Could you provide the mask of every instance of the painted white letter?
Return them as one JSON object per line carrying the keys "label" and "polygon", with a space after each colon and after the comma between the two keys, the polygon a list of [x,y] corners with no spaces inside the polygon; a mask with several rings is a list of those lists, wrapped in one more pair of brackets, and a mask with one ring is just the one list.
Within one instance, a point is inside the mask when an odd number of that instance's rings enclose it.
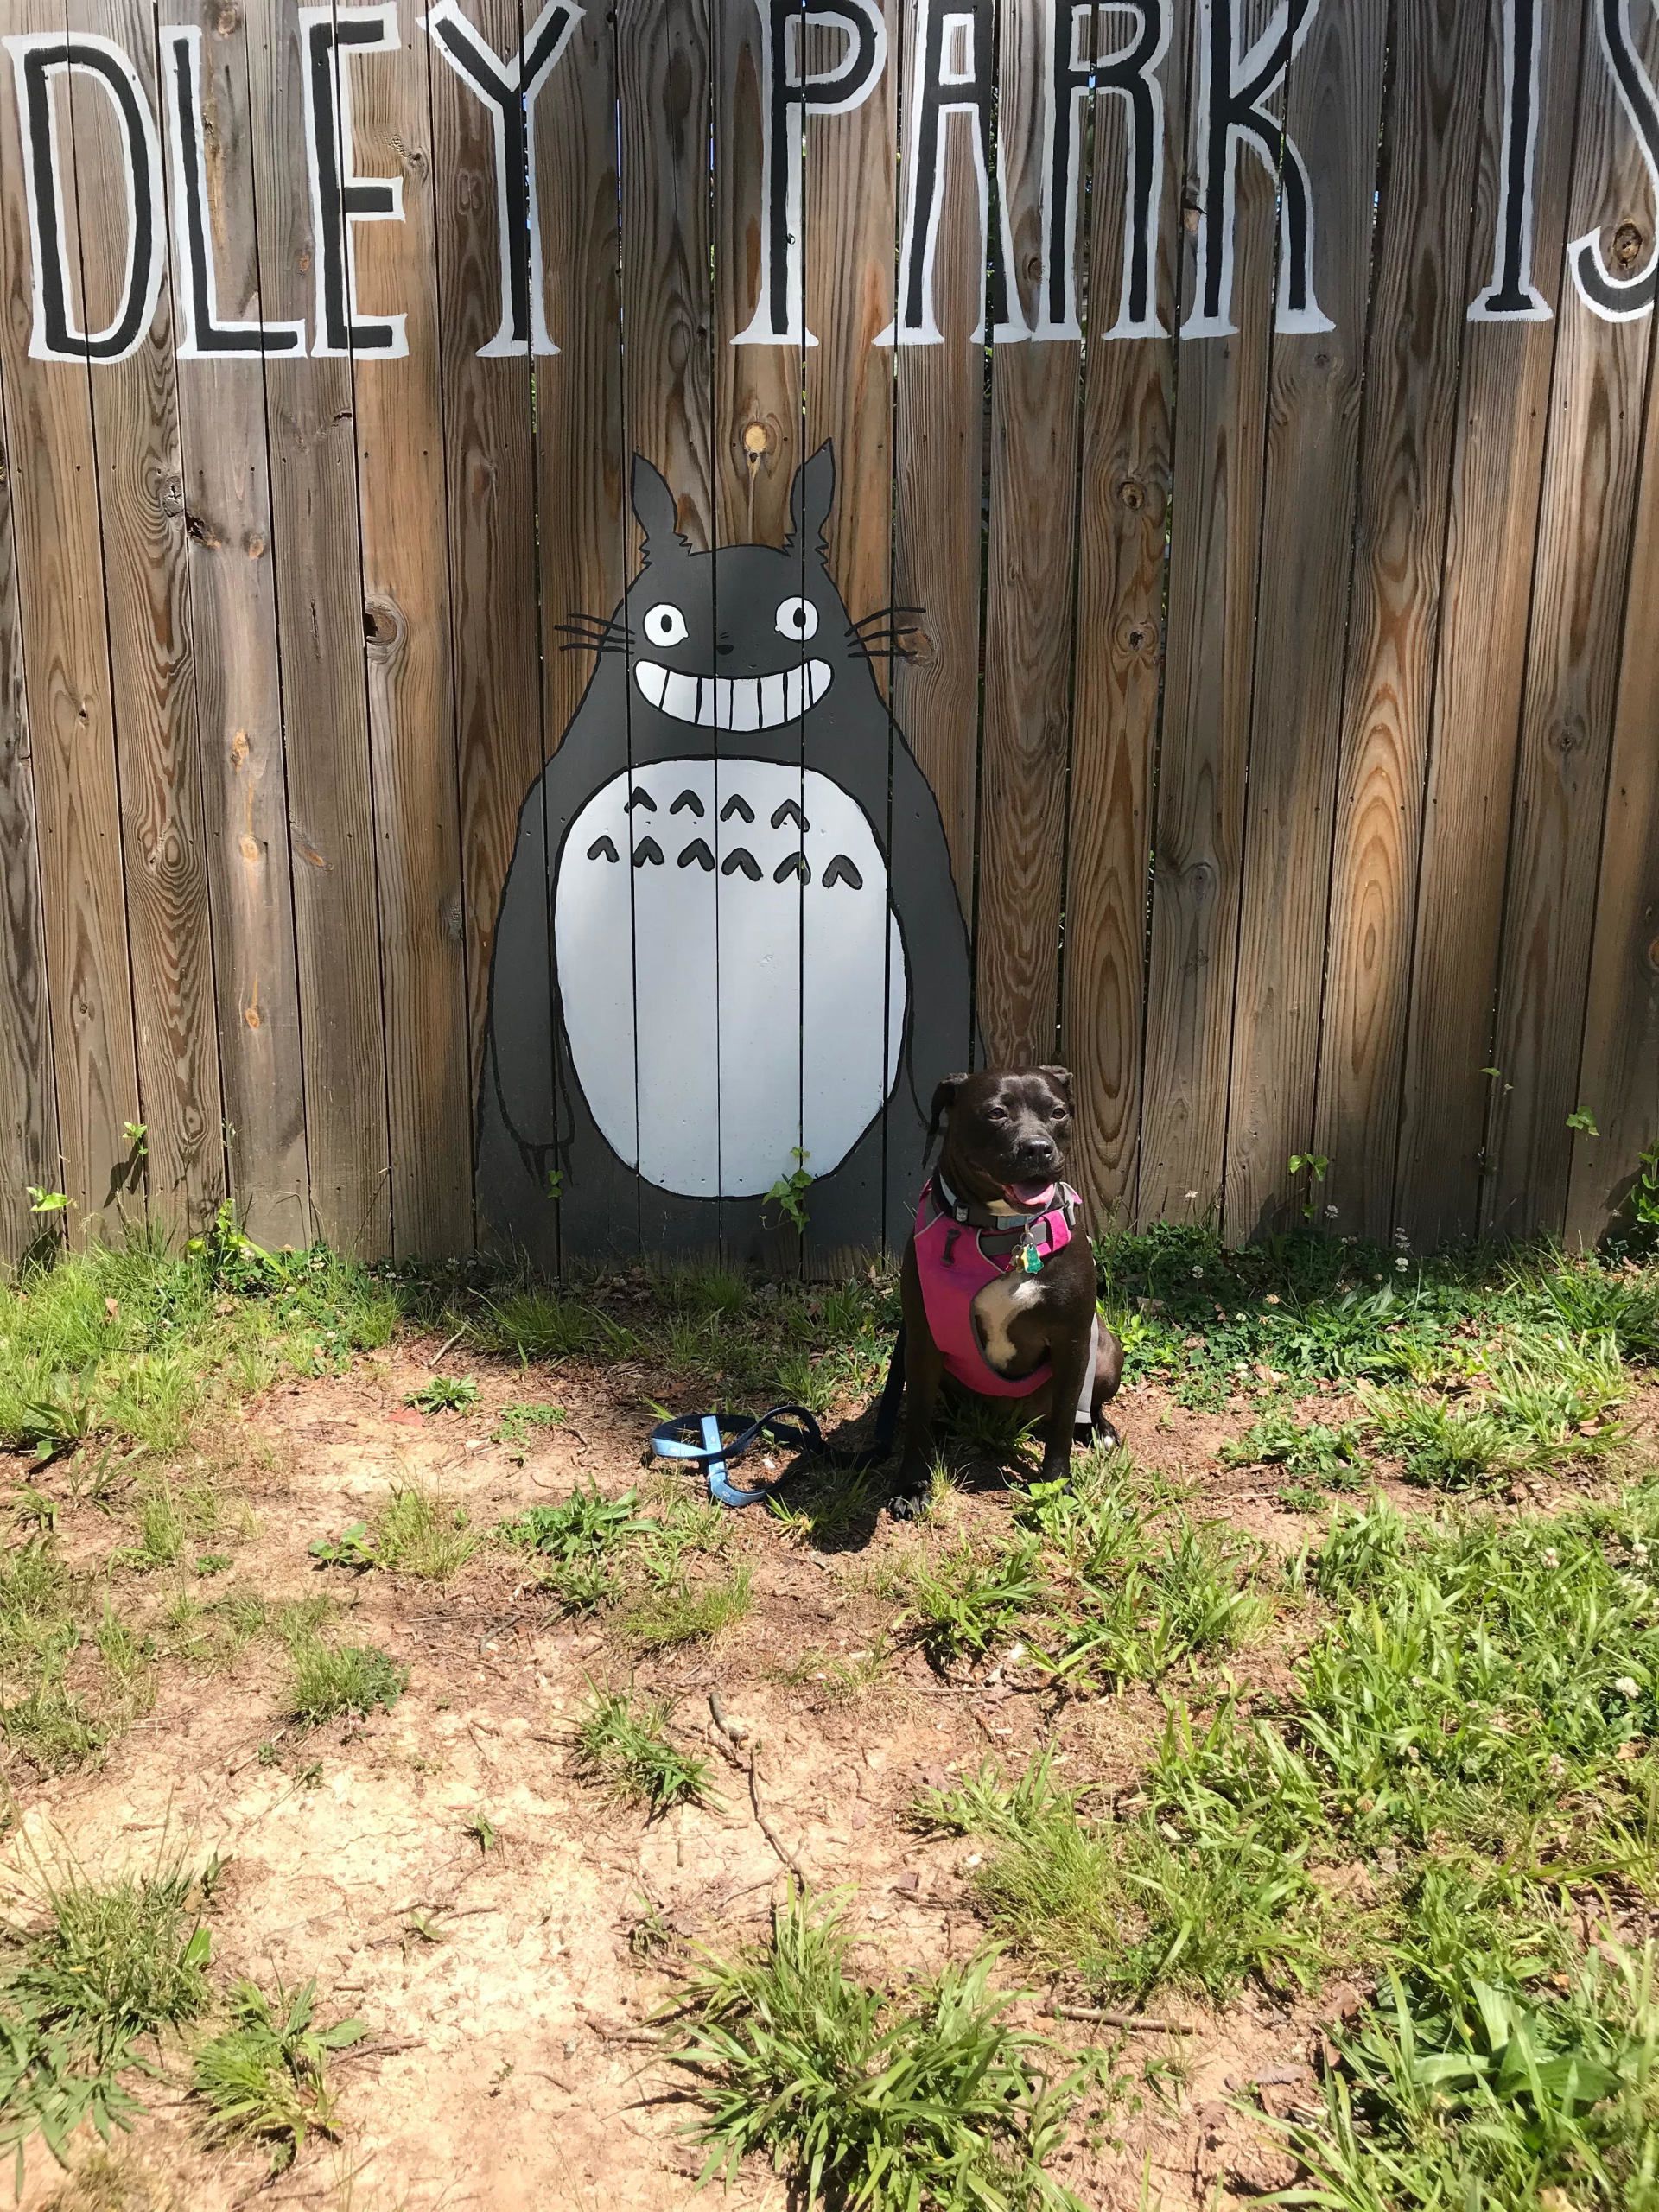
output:
{"label": "painted white letter", "polygon": [[584,11],[575,0],[548,0],[510,64],[497,55],[453,0],[438,0],[421,22],[449,67],[486,102],[494,133],[502,315],[497,334],[480,350],[480,356],[554,355],[559,351],[546,326],[533,122],[535,103]]}
{"label": "painted white letter", "polygon": [[[130,58],[114,42],[91,32],[11,35],[3,41],[13,57],[33,257],[31,358],[116,362],[130,356],[143,340],[153,319],[164,270],[160,133]],[[126,264],[114,315],[104,331],[88,334],[73,322],[54,80],[76,70],[101,86],[111,101],[120,129],[126,204]],[[92,219],[101,223],[111,219],[112,211],[100,207]]]}
{"label": "painted white letter", "polygon": [[1468,307],[1468,320],[1549,320],[1552,310],[1532,281],[1534,169],[1537,132],[1542,33],[1539,0],[1504,0],[1504,120],[1493,269],[1490,283]]}
{"label": "painted white letter", "polygon": [[315,239],[316,323],[312,348],[314,356],[370,355],[397,359],[407,355],[406,319],[403,315],[364,321],[356,298],[352,225],[361,220],[403,220],[402,178],[361,178],[355,173],[349,62],[351,54],[397,48],[400,42],[394,0],[375,5],[306,5],[297,10],[304,54],[303,84],[307,147]]}
{"label": "painted white letter", "polygon": [[1319,0],[1281,0],[1265,30],[1244,54],[1236,50],[1234,0],[1198,0],[1198,220],[1196,245],[1198,292],[1181,333],[1186,339],[1231,334],[1237,161],[1247,143],[1276,180],[1281,213],[1281,270],[1274,327],[1281,333],[1323,332],[1334,327],[1315,300],[1312,274],[1313,219],[1310,180],[1302,156],[1287,132],[1260,104],[1281,86],[1291,60],[1304,41]]}
{"label": "painted white letter", "polygon": [[[1631,29],[1630,0],[1595,0],[1602,54],[1614,78],[1620,99],[1639,139],[1656,208],[1659,205],[1659,96],[1643,64]],[[1649,254],[1645,270],[1621,277],[1610,272],[1603,257],[1599,232],[1593,230],[1569,245],[1568,258],[1578,292],[1592,312],[1609,321],[1630,321],[1651,312],[1659,287],[1659,245]]]}

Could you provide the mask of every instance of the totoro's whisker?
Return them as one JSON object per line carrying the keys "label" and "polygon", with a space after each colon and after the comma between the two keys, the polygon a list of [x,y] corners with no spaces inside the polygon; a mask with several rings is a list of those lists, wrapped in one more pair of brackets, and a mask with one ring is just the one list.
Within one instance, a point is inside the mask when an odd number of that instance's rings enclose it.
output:
{"label": "totoro's whisker", "polygon": [[569,635],[594,634],[604,636],[626,637],[631,635],[630,626],[613,619],[578,613],[555,626],[558,631]]}
{"label": "totoro's whisker", "polygon": [[895,604],[874,610],[849,626],[849,635],[860,632],[874,626],[885,626],[893,616],[924,614],[926,609],[918,606],[906,606]]}
{"label": "totoro's whisker", "polygon": [[558,649],[561,652],[591,652],[596,655],[613,655],[626,657],[629,650],[627,645],[621,641],[604,642],[588,639],[579,639],[561,645]]}

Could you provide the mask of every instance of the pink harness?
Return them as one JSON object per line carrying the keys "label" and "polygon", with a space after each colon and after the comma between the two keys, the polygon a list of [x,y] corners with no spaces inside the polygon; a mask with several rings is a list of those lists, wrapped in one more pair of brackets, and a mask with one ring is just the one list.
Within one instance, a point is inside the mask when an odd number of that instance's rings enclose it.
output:
{"label": "pink harness", "polygon": [[[994,1280],[1028,1263],[1026,1255],[1035,1254],[1039,1267],[1070,1243],[1080,1202],[1077,1193],[1065,1185],[1056,1185],[1055,1200],[1042,1214],[1014,1217],[1006,1227],[975,1227],[968,1207],[931,1177],[920,1194],[915,1224],[915,1250],[929,1329],[947,1370],[957,1381],[982,1395],[1012,1398],[1032,1395],[1052,1378],[1052,1363],[1046,1360],[1027,1375],[1010,1378],[995,1371],[986,1357],[972,1311],[976,1295]],[[1092,1400],[1093,1358],[1084,1381],[1084,1421]],[[987,1251],[986,1242],[1007,1249]]]}

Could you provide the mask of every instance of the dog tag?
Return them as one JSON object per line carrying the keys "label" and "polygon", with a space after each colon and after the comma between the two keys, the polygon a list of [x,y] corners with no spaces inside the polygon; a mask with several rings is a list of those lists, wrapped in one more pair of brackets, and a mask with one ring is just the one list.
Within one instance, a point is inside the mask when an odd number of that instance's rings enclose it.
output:
{"label": "dog tag", "polygon": [[1043,1264],[1043,1257],[1037,1245],[1034,1228],[1027,1228],[1022,1258],[1023,1268],[1027,1273],[1034,1274],[1041,1270]]}

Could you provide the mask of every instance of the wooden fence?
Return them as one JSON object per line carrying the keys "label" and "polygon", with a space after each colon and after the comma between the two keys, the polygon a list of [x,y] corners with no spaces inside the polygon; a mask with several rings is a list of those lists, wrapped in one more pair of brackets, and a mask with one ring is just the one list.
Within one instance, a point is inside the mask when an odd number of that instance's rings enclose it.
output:
{"label": "wooden fence", "polygon": [[806,1152],[810,1259],[822,1267],[902,1227],[933,1080],[974,1056],[1066,1062],[1076,1075],[1077,1180],[1120,1219],[1219,1213],[1236,1237],[1319,1211],[1343,1232],[1601,1231],[1659,1129],[1659,385],[1653,375],[1659,173],[1659,5],[1645,0],[0,0],[0,1214],[13,1251],[41,1228],[29,1193],[66,1192],[78,1233],[134,1215],[194,1228],[229,1194],[259,1239],[435,1255],[509,1234],[548,1263],[601,1249],[757,1249],[765,1176]]}

